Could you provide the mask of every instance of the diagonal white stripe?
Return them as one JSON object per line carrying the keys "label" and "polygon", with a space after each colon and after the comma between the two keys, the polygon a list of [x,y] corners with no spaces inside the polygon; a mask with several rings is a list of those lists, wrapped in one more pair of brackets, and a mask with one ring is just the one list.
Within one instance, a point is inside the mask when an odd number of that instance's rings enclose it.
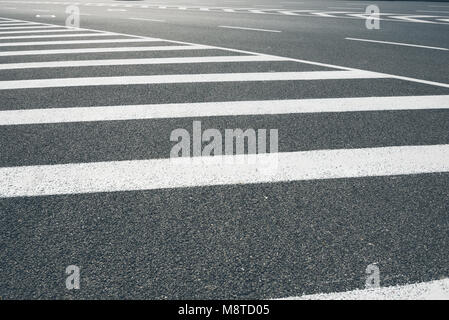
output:
{"label": "diagonal white stripe", "polygon": [[14,110],[0,111],[0,126],[11,125],[76,122],[130,120],[143,119],[178,118],[224,116],[283,114],[308,113],[339,112],[362,112],[371,111],[449,109],[449,94],[439,96],[376,97],[327,99],[282,100],[264,101],[247,101],[225,102],[169,104],[139,105],[91,107]]}
{"label": "diagonal white stripe", "polygon": [[169,58],[157,58],[135,59],[115,59],[93,60],[60,61],[40,62],[22,63],[0,64],[0,70],[16,69],[39,68],[73,67],[94,66],[132,65],[164,64],[178,64],[195,63],[244,62],[282,61],[286,59],[260,55],[258,56],[233,56],[191,57]]}
{"label": "diagonal white stripe", "polygon": [[77,78],[64,78],[48,79],[26,80],[0,81],[0,90],[13,89],[46,88],[82,86],[126,85],[147,84],[186,83],[228,82],[257,81],[283,81],[306,80],[348,79],[388,78],[390,76],[378,73],[361,71],[315,71],[311,72],[290,72],[246,73],[201,74],[158,75],[146,76],[99,77]]}
{"label": "diagonal white stripe", "polygon": [[285,298],[279,300],[449,300],[449,279],[444,279],[421,283],[396,286],[375,288],[334,293],[309,295]]}
{"label": "diagonal white stripe", "polygon": [[209,47],[200,45],[196,46],[185,45],[179,46],[175,46],[172,45],[168,46],[160,46],[138,47],[112,47],[98,48],[64,49],[42,50],[34,50],[16,51],[12,51],[0,52],[0,56],[14,56],[37,55],[69,54],[90,53],[128,52],[151,51],[167,51],[190,50],[195,50],[214,49]]}
{"label": "diagonal white stripe", "polygon": [[93,37],[112,36],[116,36],[115,34],[111,33],[84,33],[76,34],[71,33],[67,34],[46,35],[34,35],[16,36],[12,36],[0,37],[0,40],[4,40],[25,39],[30,39],[49,38],[61,38],[82,37]]}
{"label": "diagonal white stripe", "polygon": [[0,43],[0,47],[7,46],[5,47],[20,46],[29,46],[50,45],[73,44],[81,44],[104,43],[122,43],[145,42],[151,42],[162,41],[159,39],[146,38],[144,39],[137,38],[135,39],[119,39],[97,40],[82,40],[60,41],[47,41],[25,42],[18,42]]}

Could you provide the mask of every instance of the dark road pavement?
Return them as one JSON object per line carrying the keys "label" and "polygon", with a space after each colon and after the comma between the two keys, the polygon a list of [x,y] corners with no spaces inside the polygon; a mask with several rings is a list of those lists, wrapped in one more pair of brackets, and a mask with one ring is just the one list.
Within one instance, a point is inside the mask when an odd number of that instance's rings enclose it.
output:
{"label": "dark road pavement", "polygon": [[[430,282],[449,278],[449,2],[403,1],[285,1],[261,0],[79,1],[0,1],[0,299],[269,299],[364,289],[368,264],[379,266],[381,287]],[[226,129],[278,129],[278,155],[275,172],[265,176],[260,167],[217,162],[206,156],[203,162],[170,159],[175,129],[185,129],[194,137],[193,121],[201,121],[202,130],[216,129],[225,137]],[[65,270],[69,264],[81,267],[81,289],[67,291]],[[365,11],[368,4],[380,7],[379,29],[367,29]],[[66,26],[66,8],[72,3],[80,9],[80,29]],[[222,158],[240,159],[238,150]],[[258,159],[247,147],[244,151]]]}

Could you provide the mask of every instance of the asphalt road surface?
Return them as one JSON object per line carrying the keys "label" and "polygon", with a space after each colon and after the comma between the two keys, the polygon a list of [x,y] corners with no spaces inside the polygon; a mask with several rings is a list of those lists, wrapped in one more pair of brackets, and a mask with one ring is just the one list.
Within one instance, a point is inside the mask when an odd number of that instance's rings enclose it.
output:
{"label": "asphalt road surface", "polygon": [[[0,0],[0,299],[85,299],[89,298],[140,299],[269,299],[365,289],[368,266],[378,266],[381,287],[422,283],[449,278],[449,2],[357,1],[191,0],[143,1],[77,0],[80,28],[74,28],[72,1]],[[201,121],[201,130],[216,129],[225,137],[225,129],[278,130],[278,150],[265,168],[260,166],[262,154],[243,149],[255,163],[237,163],[245,156],[234,150],[230,154],[198,157],[194,145],[185,158],[173,159],[169,156],[176,142],[170,138],[177,128],[194,136],[194,121]],[[68,290],[66,269],[70,264],[80,267],[80,289]],[[373,21],[366,13],[368,5],[376,5],[381,11]]]}

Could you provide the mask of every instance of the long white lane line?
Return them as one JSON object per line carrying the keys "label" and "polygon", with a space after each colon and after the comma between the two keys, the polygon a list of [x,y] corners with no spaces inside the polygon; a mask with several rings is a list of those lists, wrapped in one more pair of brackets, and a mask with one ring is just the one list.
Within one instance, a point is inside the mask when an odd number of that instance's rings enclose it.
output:
{"label": "long white lane line", "polygon": [[394,45],[412,47],[422,48],[438,50],[449,51],[449,49],[448,48],[436,47],[420,45],[404,43],[393,42],[387,41],[372,40],[366,39],[355,38],[351,38],[347,37],[349,38],[345,38],[346,40],[357,41],[366,42],[377,43]]}
{"label": "long white lane line", "polygon": [[39,24],[37,23],[16,23],[12,22],[14,23],[7,22],[9,23],[1,22],[0,23],[0,30],[5,27],[16,26],[34,26]]}
{"label": "long white lane line", "polygon": [[143,21],[158,22],[165,22],[165,20],[157,19],[140,18],[138,18],[130,17],[132,18],[128,18],[126,19],[133,20]]}
{"label": "long white lane line", "polygon": [[420,283],[397,286],[375,288],[371,289],[355,290],[351,291],[325,294],[318,294],[301,296],[297,297],[282,298],[278,300],[449,300],[449,279],[444,279],[442,280],[438,280]]}
{"label": "long white lane line", "polygon": [[73,44],[80,44],[103,43],[122,43],[151,42],[162,41],[159,39],[155,39],[147,38],[145,39],[119,39],[97,40],[84,40],[62,41],[47,41],[25,42],[16,42],[0,43],[0,47],[7,46],[5,47],[20,46],[35,46],[46,45],[46,46],[50,45]]}
{"label": "long white lane line", "polygon": [[40,62],[0,64],[0,70],[18,69],[39,68],[75,67],[94,66],[134,65],[166,64],[208,63],[217,63],[224,62],[222,63],[243,62],[258,62],[281,61],[285,61],[285,59],[280,58],[266,57],[262,56],[207,56],[195,57],[153,58],[131,59],[110,59],[88,60],[62,61],[58,61]]}
{"label": "long white lane line", "polygon": [[252,115],[297,114],[303,113],[350,112],[360,112],[398,110],[416,110],[449,109],[449,95],[435,96],[376,97],[325,99],[284,100],[262,101],[243,101],[171,104],[135,105],[64,108],[55,108],[12,110],[0,111],[0,126],[37,124],[103,121],[137,120],[146,119],[177,118]]}
{"label": "long white lane line", "polygon": [[49,33],[72,32],[85,32],[85,30],[81,30],[69,28],[64,28],[66,29],[55,29],[35,30],[25,30],[5,31],[0,31],[0,35],[7,34],[26,34],[45,33]]}
{"label": "long white lane line", "polygon": [[200,45],[194,46],[183,45],[181,46],[160,46],[138,47],[117,47],[95,48],[68,49],[41,50],[10,51],[0,52],[0,56],[14,56],[37,55],[43,55],[66,54],[93,53],[116,52],[123,52],[156,51],[169,51],[192,50],[199,50],[214,49],[209,47]]}
{"label": "long white lane line", "polygon": [[136,76],[106,77],[59,78],[51,79],[21,80],[4,81],[0,81],[0,90],[15,89],[46,88],[63,87],[86,86],[123,85],[152,84],[187,83],[231,82],[266,81],[284,81],[307,80],[349,79],[389,78],[388,76],[371,72],[345,71],[315,71],[311,72],[286,72],[234,73],[212,74],[188,74],[166,75]]}
{"label": "long white lane line", "polygon": [[[376,148],[327,150],[248,155],[241,155],[124,161],[15,167],[0,168],[0,197],[12,197],[35,196],[142,190],[240,184],[266,183],[292,181],[402,175],[449,172],[449,145],[431,145],[429,146],[411,146]],[[269,170],[263,172],[262,167]]]}
{"label": "long white lane line", "polygon": [[279,33],[283,31],[275,30],[264,29],[254,28],[243,27],[233,26],[225,26],[221,25],[223,26],[219,26],[219,28],[236,29],[242,30],[257,31],[266,32]]}
{"label": "long white lane line", "polygon": [[6,36],[4,37],[0,36],[0,40],[4,40],[23,39],[30,39],[49,38],[58,38],[85,37],[93,37],[112,36],[116,36],[115,34],[111,33],[104,33],[100,34],[96,33],[87,33],[77,34],[70,33],[66,34],[46,35],[35,35],[15,36]]}
{"label": "long white lane line", "polygon": [[10,30],[27,29],[44,29],[57,28],[61,28],[64,26],[52,25],[33,25],[29,26],[22,26],[6,27],[0,28],[0,30]]}

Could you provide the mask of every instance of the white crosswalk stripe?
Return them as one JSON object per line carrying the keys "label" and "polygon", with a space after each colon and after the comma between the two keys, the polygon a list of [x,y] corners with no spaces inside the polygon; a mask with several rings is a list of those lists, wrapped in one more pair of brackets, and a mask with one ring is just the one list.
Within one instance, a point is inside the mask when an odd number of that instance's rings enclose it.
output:
{"label": "white crosswalk stripe", "polygon": [[106,121],[173,118],[252,115],[294,114],[301,113],[348,112],[386,111],[399,110],[418,110],[449,109],[449,95],[437,95],[436,96],[394,97],[375,97],[353,98],[323,99],[284,100],[266,101],[234,101],[226,102],[170,104],[140,105],[110,106],[100,107],[58,108],[44,109],[12,110],[0,111],[0,126],[11,125],[80,122],[91,121]]}
{"label": "white crosswalk stripe", "polygon": [[[439,172],[449,172],[449,145],[437,145],[435,146],[415,146],[294,152],[287,152],[268,155],[244,155],[145,160],[57,165],[0,168],[0,197],[36,196],[66,194],[143,190],[237,184],[246,184],[306,180],[329,179],[430,173]],[[261,175],[261,168],[275,165],[276,169],[273,174]]]}

